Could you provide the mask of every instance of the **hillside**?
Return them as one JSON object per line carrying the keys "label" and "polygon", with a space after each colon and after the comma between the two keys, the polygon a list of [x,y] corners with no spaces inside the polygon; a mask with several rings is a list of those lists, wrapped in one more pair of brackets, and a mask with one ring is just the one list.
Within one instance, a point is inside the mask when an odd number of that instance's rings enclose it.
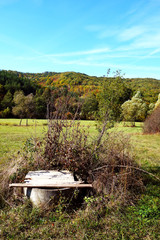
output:
{"label": "hillside", "polygon": [[[34,115],[35,118],[44,118],[46,115],[46,107],[49,97],[54,96],[51,101],[57,101],[61,100],[64,93],[72,95],[72,100],[71,113],[74,114],[75,108],[78,102],[82,102],[82,105],[86,98],[94,95],[94,103],[93,105],[97,106],[96,96],[101,90],[102,83],[108,79],[115,81],[113,77],[110,78],[104,77],[89,76],[85,74],[73,72],[55,72],[33,73],[25,73],[14,71],[10,71],[0,70],[0,117],[13,117],[12,109],[14,106],[14,102],[13,100],[15,92],[22,90],[25,96],[33,92],[35,108]],[[126,86],[132,90],[132,95],[134,95],[137,90],[140,90],[144,99],[147,104],[151,103],[155,103],[160,92],[160,81],[155,79],[147,78],[134,78],[130,79],[128,78],[123,80],[125,84],[126,82]],[[93,109],[90,111],[94,111]]]}
{"label": "hillside", "polygon": [[[47,72],[43,73],[33,74],[28,73],[24,74],[24,77],[31,79],[42,86],[51,86],[60,87],[66,85],[70,88],[70,90],[82,95],[94,90],[99,90],[101,85],[105,78],[105,77],[88,76],[88,75],[80,73],[72,72],[57,73],[55,72]],[[160,92],[160,81],[156,79],[150,78],[127,78],[123,80],[125,81],[127,86],[132,89],[133,93],[134,94],[139,89],[144,97],[144,100],[149,103],[153,102],[153,103],[157,101],[157,97]]]}
{"label": "hillside", "polygon": [[126,82],[128,87],[130,87],[135,93],[138,90],[140,90],[143,96],[145,101],[149,103],[155,103],[157,100],[158,95],[160,92],[160,80],[149,78],[133,78],[131,79],[125,79]]}

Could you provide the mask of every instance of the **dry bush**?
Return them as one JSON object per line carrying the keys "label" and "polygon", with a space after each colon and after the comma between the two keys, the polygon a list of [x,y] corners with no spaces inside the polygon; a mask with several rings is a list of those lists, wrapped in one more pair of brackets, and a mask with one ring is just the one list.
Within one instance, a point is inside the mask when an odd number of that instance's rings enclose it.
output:
{"label": "dry bush", "polygon": [[149,117],[145,120],[144,125],[144,127],[143,132],[147,134],[151,134],[158,133],[160,132],[160,106],[156,108]]}
{"label": "dry bush", "polygon": [[133,150],[130,144],[129,137],[119,132],[117,133],[115,132],[109,134],[101,144],[99,148],[99,160],[95,169],[93,169],[93,185],[97,192],[107,194],[107,196],[122,197],[126,198],[129,192],[133,192],[137,193],[144,188],[143,187],[142,176],[140,170],[134,160]]}
{"label": "dry bush", "polygon": [[92,150],[88,142],[88,136],[89,136],[88,132],[81,128],[80,122],[74,121],[67,121],[62,119],[60,120],[54,120],[50,121],[49,129],[47,134],[44,139],[42,145],[43,150],[42,154],[45,165],[44,167],[48,169],[54,169],[59,170],[66,169],[71,171],[76,178],[81,178],[85,182],[87,181],[88,173],[88,169],[90,169],[92,164]]}

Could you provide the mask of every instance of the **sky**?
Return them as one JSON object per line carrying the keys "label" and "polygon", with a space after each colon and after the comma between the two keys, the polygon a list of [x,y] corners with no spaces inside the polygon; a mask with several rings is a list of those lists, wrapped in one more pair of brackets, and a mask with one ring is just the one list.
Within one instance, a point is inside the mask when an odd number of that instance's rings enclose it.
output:
{"label": "sky", "polygon": [[127,78],[134,77],[146,77],[160,79],[160,0],[0,0],[0,69],[34,73],[39,73],[47,71],[58,72],[72,71],[84,73],[93,76],[102,76],[107,75],[107,71],[110,67],[112,73],[117,70],[121,71],[122,75]]}

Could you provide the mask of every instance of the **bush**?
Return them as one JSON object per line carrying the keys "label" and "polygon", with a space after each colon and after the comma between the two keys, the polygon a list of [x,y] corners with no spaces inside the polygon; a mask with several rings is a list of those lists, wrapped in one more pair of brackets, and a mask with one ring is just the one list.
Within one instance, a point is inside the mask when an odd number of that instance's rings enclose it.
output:
{"label": "bush", "polygon": [[108,134],[101,144],[98,151],[98,156],[99,158],[97,163],[97,167],[93,169],[92,175],[93,177],[93,185],[98,193],[104,194],[108,196],[109,198],[114,196],[114,199],[118,199],[121,201],[126,200],[129,196],[131,192],[133,193],[142,190],[143,186],[141,175],[138,169],[138,167],[134,160],[134,156],[132,152],[132,147],[130,144],[129,137],[120,132],[116,133],[112,132],[112,133]]}
{"label": "bush", "polygon": [[143,132],[148,134],[159,133],[160,131],[160,107],[159,105],[145,121],[144,123],[144,127]]}

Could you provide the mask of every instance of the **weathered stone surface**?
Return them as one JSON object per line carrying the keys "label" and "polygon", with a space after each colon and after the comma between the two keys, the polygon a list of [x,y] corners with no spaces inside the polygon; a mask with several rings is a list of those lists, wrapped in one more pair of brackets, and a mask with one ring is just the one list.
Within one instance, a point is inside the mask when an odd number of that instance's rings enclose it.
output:
{"label": "weathered stone surface", "polygon": [[[58,171],[52,170],[50,171],[43,170],[39,171],[31,171],[26,175],[25,179],[25,183],[36,184],[38,185],[43,184],[67,184],[75,184],[80,183],[79,181],[75,181],[73,175],[68,171]],[[38,188],[24,187],[24,194],[32,201],[33,205],[38,206],[44,205],[48,203],[50,203],[49,202],[51,198],[56,199],[60,192],[66,193],[68,196],[68,194],[73,192],[73,189],[65,188],[58,189],[50,188]]]}

